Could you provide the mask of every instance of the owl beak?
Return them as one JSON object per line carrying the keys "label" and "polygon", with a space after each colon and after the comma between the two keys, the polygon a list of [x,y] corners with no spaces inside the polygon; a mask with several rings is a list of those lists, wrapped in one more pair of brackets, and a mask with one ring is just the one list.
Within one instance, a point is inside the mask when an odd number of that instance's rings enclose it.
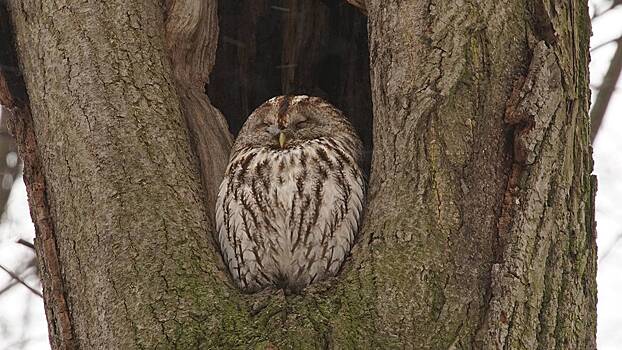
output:
{"label": "owl beak", "polygon": [[282,132],[280,132],[279,135],[279,143],[281,148],[284,148],[284,146],[286,142],[286,135]]}

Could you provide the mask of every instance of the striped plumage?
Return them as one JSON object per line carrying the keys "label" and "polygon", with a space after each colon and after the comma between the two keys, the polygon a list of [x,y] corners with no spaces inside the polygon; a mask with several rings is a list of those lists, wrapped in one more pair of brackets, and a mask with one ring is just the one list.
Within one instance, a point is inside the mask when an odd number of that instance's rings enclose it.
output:
{"label": "striped plumage", "polygon": [[364,179],[358,164],[360,160],[361,142],[350,124],[339,111],[319,98],[303,96],[279,96],[266,102],[251,114],[236,139],[224,179],[220,187],[216,208],[216,219],[218,239],[224,260],[236,284],[244,291],[252,292],[271,286],[290,292],[298,292],[311,283],[337,274],[353,244],[359,228],[364,198]]}

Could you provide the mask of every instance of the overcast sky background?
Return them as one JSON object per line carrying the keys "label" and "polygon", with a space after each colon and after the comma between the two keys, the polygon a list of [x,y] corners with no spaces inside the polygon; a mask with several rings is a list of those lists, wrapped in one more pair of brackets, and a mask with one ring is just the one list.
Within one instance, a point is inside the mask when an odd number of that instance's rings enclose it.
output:
{"label": "overcast sky background", "polygon": [[[598,235],[597,241],[599,249],[598,289],[598,327],[597,340],[599,350],[622,350],[622,119],[620,115],[622,108],[622,93],[616,89],[597,138],[594,143],[595,173],[598,177],[598,193],[596,199],[596,215]],[[49,349],[46,324],[42,299],[21,285],[17,285],[0,295],[0,350],[44,350]],[[32,242],[34,235],[34,228],[29,215],[24,184],[20,179],[14,184],[7,210],[0,223],[0,265],[8,268],[24,277],[27,283],[40,291],[41,286],[34,273],[34,266],[27,264],[34,258],[34,252],[29,248],[15,243],[20,237]],[[622,5],[593,21],[592,47],[622,36]],[[591,75],[591,87],[596,90],[600,84],[615,50],[615,42],[592,52]],[[0,290],[11,283],[11,277],[0,270]],[[608,7],[609,1],[590,1],[592,8],[603,10]]]}
{"label": "overcast sky background", "polygon": [[[599,249],[599,263],[597,279],[598,285],[598,317],[597,340],[599,350],[622,350],[622,117],[622,94],[620,88],[621,81],[619,81],[597,137],[593,144],[595,167],[594,172],[598,177],[598,190],[596,200],[597,242]],[[592,48],[622,36],[622,5],[592,22],[593,36],[591,42]],[[612,43],[593,52],[590,70],[592,88],[596,89],[600,84],[616,48],[616,44]],[[594,1],[592,5],[607,9],[609,1]],[[593,99],[598,91],[592,91]]]}

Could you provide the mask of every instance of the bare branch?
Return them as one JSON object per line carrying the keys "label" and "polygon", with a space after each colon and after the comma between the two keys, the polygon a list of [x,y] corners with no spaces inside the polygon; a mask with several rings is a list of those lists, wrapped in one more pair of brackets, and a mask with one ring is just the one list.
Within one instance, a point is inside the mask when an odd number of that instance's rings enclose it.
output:
{"label": "bare branch", "polygon": [[602,43],[590,49],[590,52],[593,52],[599,49],[608,45],[616,42],[622,39],[622,36],[620,36],[620,37],[612,39],[608,41]]}
{"label": "bare branch", "polygon": [[19,276],[2,265],[0,265],[0,269],[4,270],[7,274],[8,274],[15,280],[24,286],[36,295],[42,298],[43,296],[40,292],[29,285]]}
{"label": "bare branch", "polygon": [[622,0],[614,0],[609,7],[604,10],[600,12],[596,12],[596,9],[591,19],[591,20],[595,20],[597,18],[601,17],[615,8],[620,5],[622,5]]}
{"label": "bare branch", "polygon": [[16,242],[19,244],[21,244],[25,246],[34,250],[35,248],[33,244],[29,242],[24,240],[25,239],[20,239]]}
{"label": "bare branch", "polygon": [[598,132],[616,86],[618,80],[622,71],[622,38],[617,39],[617,47],[604,78],[597,95],[590,114],[591,122],[591,141],[593,142]]}
{"label": "bare branch", "polygon": [[366,0],[346,0],[347,2],[356,7],[364,14],[367,15],[367,13]]}
{"label": "bare branch", "polygon": [[6,292],[15,286],[19,284],[19,282],[13,279],[12,279],[9,284],[8,284],[1,289],[0,290],[0,295],[4,294]]}
{"label": "bare branch", "polygon": [[614,249],[618,243],[622,240],[622,233],[619,233],[616,237],[615,239],[604,252],[599,259],[599,261],[597,262],[601,263],[605,260]]}

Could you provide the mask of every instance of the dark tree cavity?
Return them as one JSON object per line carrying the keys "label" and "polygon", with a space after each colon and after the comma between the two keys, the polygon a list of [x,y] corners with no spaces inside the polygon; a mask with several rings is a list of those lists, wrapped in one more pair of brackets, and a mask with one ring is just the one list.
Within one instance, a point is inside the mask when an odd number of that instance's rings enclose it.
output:
{"label": "dark tree cavity", "polygon": [[290,0],[259,0],[255,1],[220,1],[218,10],[220,29],[216,62],[210,78],[208,91],[213,103],[227,118],[231,132],[235,135],[249,114],[264,101],[276,95],[289,94],[304,94],[322,97],[343,111],[351,121],[361,137],[365,147],[365,164],[370,164],[372,146],[371,133],[371,94],[369,76],[369,60],[367,40],[367,18],[351,5],[339,0],[310,1]]}

